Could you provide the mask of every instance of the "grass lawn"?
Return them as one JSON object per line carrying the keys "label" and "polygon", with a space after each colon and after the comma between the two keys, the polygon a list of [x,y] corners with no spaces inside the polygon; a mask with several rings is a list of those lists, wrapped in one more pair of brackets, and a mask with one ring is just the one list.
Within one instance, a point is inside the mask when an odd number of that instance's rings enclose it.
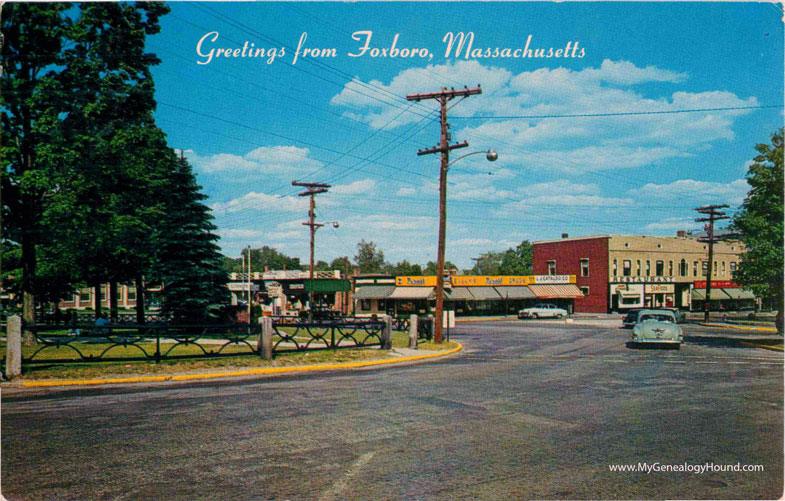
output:
{"label": "grass lawn", "polygon": [[[161,375],[205,371],[222,371],[236,369],[338,363],[392,358],[391,354],[374,347],[331,350],[326,349],[276,354],[273,361],[268,362],[255,355],[233,356],[215,358],[164,360],[157,364],[149,361],[110,361],[111,358],[139,357],[142,353],[139,348],[116,346],[106,353],[102,362],[46,363],[25,366],[23,374],[19,379],[74,379],[139,375]],[[58,349],[50,346],[36,355],[36,360],[77,358],[78,354],[66,346]],[[84,356],[99,356],[111,345],[103,343],[73,343]],[[203,354],[202,348],[192,345],[180,345],[169,354],[186,356]],[[432,342],[420,343],[419,348],[423,350],[445,350],[457,347],[457,343],[445,342],[439,345]],[[393,331],[393,347],[408,347],[408,333]],[[243,344],[225,346],[221,353],[250,353],[250,348]],[[23,356],[28,357],[42,346],[23,346]],[[149,354],[155,353],[155,342],[139,344]],[[0,340],[0,356],[5,360],[6,342]],[[174,344],[161,342],[161,352],[166,353]],[[209,351],[216,352],[222,345],[202,345]],[[315,341],[311,346],[319,347]]]}

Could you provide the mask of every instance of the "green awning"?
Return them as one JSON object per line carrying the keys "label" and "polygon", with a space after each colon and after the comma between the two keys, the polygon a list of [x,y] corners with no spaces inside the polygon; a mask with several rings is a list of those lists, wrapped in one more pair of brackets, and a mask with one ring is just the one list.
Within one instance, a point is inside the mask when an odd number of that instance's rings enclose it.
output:
{"label": "green awning", "polygon": [[[729,295],[725,293],[723,289],[719,288],[711,288],[711,300],[727,300],[732,298]],[[705,289],[692,289],[692,300],[705,300],[706,296]]]}
{"label": "green awning", "polygon": [[380,285],[372,285],[368,286],[356,287],[354,295],[354,299],[384,299],[390,296],[395,289],[394,285],[385,286],[387,285],[378,286]]}
{"label": "green awning", "polygon": [[351,291],[351,283],[349,280],[341,279],[304,279],[304,289],[309,292],[319,292],[323,293],[330,292],[346,292]]}
{"label": "green awning", "polygon": [[475,300],[501,300],[502,298],[496,290],[492,287],[481,287],[466,287],[471,293]]}
{"label": "green awning", "polygon": [[754,300],[755,296],[752,292],[739,288],[724,288],[722,289],[731,299],[738,300]]}
{"label": "green awning", "polygon": [[494,287],[501,297],[505,299],[535,299],[536,297],[534,293],[526,286],[497,286]]}
{"label": "green awning", "polygon": [[471,300],[475,298],[469,291],[467,287],[453,287],[450,289],[444,288],[445,298],[451,300]]}

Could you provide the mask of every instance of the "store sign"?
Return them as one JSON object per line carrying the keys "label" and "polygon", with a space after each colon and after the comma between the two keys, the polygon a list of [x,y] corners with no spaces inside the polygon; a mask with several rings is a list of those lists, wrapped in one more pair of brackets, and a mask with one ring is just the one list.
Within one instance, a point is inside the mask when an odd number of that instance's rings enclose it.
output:
{"label": "store sign", "polygon": [[656,293],[673,294],[675,291],[675,284],[645,284],[645,293]]}
{"label": "store sign", "polygon": [[[227,284],[228,289],[233,292],[239,292],[243,291],[247,292],[249,288],[247,283],[236,283],[238,282],[232,283],[231,282]],[[251,284],[251,291],[259,291],[259,284]]]}
{"label": "store sign", "polygon": [[[731,281],[716,281],[712,280],[711,284],[713,288],[740,288],[740,286],[736,284]],[[695,281],[693,287],[697,289],[706,289],[706,281],[704,280],[702,281]]]}
{"label": "store sign", "polygon": [[612,282],[631,283],[663,283],[674,282],[674,277],[664,276],[614,276],[611,280]]}
{"label": "store sign", "polygon": [[396,286],[400,286],[403,287],[407,286],[422,287],[437,287],[437,276],[401,276],[396,278]]}
{"label": "store sign", "polygon": [[524,286],[528,285],[530,277],[524,276],[451,276],[451,283],[453,287],[464,287],[477,286],[481,287],[500,286]]}
{"label": "store sign", "polygon": [[539,285],[543,284],[571,284],[576,282],[576,278],[575,275],[534,275],[536,276],[527,277],[531,280],[530,283]]}

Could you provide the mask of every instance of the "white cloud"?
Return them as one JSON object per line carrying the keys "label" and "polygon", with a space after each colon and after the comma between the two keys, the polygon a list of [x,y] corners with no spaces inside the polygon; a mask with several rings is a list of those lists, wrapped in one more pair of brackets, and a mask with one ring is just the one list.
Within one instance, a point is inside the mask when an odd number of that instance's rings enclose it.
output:
{"label": "white cloud", "polygon": [[660,231],[668,231],[672,232],[680,230],[687,230],[695,228],[697,224],[694,219],[682,218],[665,218],[664,220],[657,222],[647,224],[644,228],[645,231],[651,231],[655,232]]}
{"label": "white cloud", "polygon": [[219,236],[223,239],[228,240],[244,240],[260,238],[263,234],[263,232],[257,230],[241,229],[222,229],[217,232]]}
{"label": "white cloud", "polygon": [[660,185],[651,183],[645,185],[641,188],[630,190],[629,195],[651,199],[664,200],[679,200],[688,197],[691,201],[700,200],[721,200],[725,203],[736,205],[742,203],[749,189],[747,182],[743,179],[738,179],[729,183],[712,182],[683,179],[667,184]]}
{"label": "white cloud", "polygon": [[474,247],[479,246],[494,246],[499,243],[488,239],[470,238],[465,239],[461,239],[449,242],[450,245],[461,246],[470,246]]}
{"label": "white cloud", "polygon": [[408,196],[416,194],[416,190],[414,188],[406,187],[401,187],[396,193],[397,196]]}
{"label": "white cloud", "polygon": [[244,176],[236,178],[240,181],[244,180],[248,175],[271,175],[289,176],[294,173],[299,173],[313,171],[322,167],[323,163],[309,157],[310,151],[306,148],[299,148],[295,146],[258,147],[244,155],[239,155],[224,153],[203,157],[190,150],[185,152],[188,159],[198,172],[206,174],[222,174],[224,178],[228,178],[225,174],[234,172]]}
{"label": "white cloud", "polygon": [[304,198],[289,196],[273,195],[262,193],[251,192],[240,197],[226,202],[211,204],[211,209],[217,213],[233,213],[248,210],[262,210],[274,212],[290,212],[307,210],[308,206],[308,201]]}
{"label": "white cloud", "polygon": [[330,188],[330,192],[337,194],[351,195],[358,194],[369,194],[376,188],[376,181],[369,179],[363,179],[365,180],[360,180],[344,185],[336,185]]}

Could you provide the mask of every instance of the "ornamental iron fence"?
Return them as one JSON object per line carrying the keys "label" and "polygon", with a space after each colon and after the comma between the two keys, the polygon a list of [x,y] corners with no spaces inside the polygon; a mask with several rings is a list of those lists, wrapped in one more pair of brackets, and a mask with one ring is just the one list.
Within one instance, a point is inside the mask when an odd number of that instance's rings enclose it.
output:
{"label": "ornamental iron fence", "polygon": [[273,352],[279,353],[311,350],[318,349],[332,349],[356,347],[382,346],[385,323],[382,319],[350,318],[342,318],[329,320],[311,321],[289,317],[272,317],[273,337]]}

